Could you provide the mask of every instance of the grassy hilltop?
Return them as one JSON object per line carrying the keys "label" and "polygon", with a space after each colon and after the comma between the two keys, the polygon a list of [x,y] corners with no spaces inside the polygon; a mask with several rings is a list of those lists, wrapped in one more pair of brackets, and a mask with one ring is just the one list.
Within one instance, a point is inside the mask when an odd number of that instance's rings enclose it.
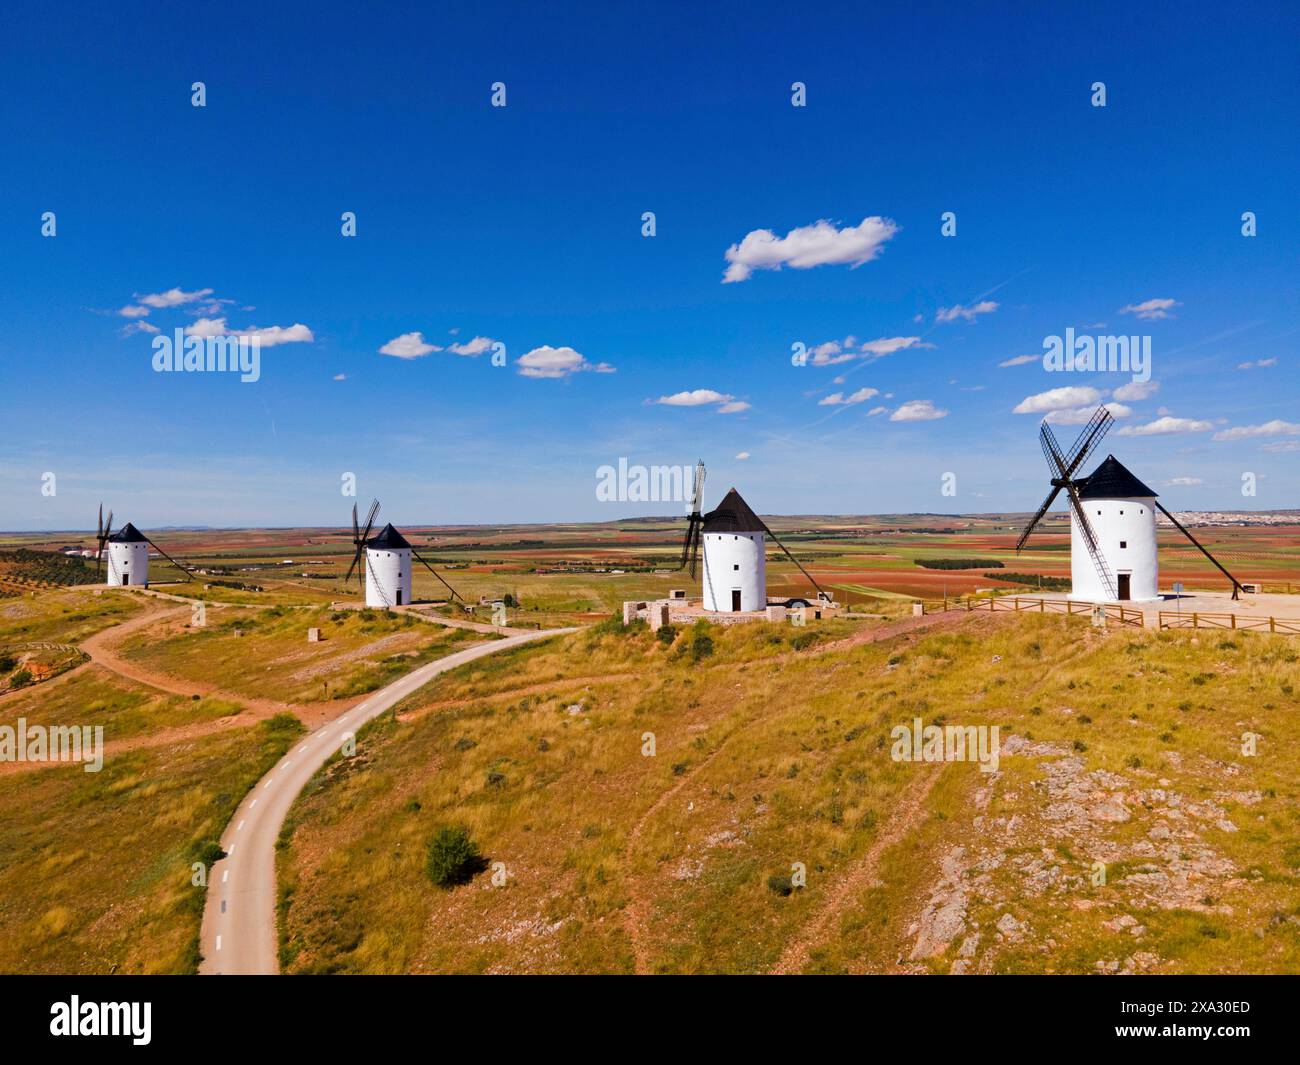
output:
{"label": "grassy hilltop", "polygon": [[[905,972],[1300,971],[1300,759],[1288,737],[1300,672],[1296,644],[1279,638],[1093,629],[1079,618],[975,616],[943,628],[870,643],[837,642],[835,633],[758,625],[680,632],[670,647],[640,627],[577,634],[466,667],[416,696],[363,734],[357,756],[327,765],[296,806],[281,849],[283,961],[288,972],[762,972],[770,970]],[[914,764],[890,760],[890,728],[912,721],[1002,726],[1001,772],[982,774],[974,763]],[[426,849],[437,828],[465,825],[488,864],[469,884],[444,891],[425,876]],[[807,886],[785,893],[793,862],[807,867]],[[1242,733],[1258,734],[1256,756],[1242,755]],[[647,732],[655,734],[656,754],[643,755]]]}

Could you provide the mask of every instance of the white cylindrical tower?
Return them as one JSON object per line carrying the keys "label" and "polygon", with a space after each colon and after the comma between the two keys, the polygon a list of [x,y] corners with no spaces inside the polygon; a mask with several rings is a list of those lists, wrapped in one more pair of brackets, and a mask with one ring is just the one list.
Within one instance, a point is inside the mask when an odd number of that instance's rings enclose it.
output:
{"label": "white cylindrical tower", "polygon": [[1071,510],[1071,554],[1072,598],[1090,601],[1149,601],[1159,599],[1155,493],[1111,455],[1088,477],[1080,480],[1078,493],[1081,505],[1097,540],[1098,551],[1109,574],[1110,588],[1090,550],[1076,514]]}
{"label": "white cylindrical tower", "polygon": [[368,607],[388,607],[410,605],[412,591],[411,544],[389,523],[381,532],[366,543],[365,552],[366,571],[365,576],[366,595],[365,600]]}
{"label": "white cylindrical tower", "polygon": [[762,523],[733,487],[715,510],[704,516],[702,528],[703,580],[703,609],[715,612],[760,611],[766,609],[765,538]]}
{"label": "white cylindrical tower", "polygon": [[147,540],[130,522],[107,539],[105,546],[107,569],[107,583],[111,586],[148,586],[148,566],[149,546]]}

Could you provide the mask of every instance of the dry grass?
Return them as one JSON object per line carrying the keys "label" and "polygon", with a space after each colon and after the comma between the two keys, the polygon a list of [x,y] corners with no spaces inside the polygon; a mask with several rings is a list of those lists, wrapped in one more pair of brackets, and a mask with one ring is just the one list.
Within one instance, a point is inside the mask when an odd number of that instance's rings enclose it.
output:
{"label": "dry grass", "polygon": [[216,840],[243,794],[286,751],[302,728],[293,720],[270,719],[251,728],[237,729],[167,748],[121,754],[107,760],[102,773],[86,773],[78,767],[48,769],[0,778],[0,971],[31,973],[192,973],[198,968],[198,934],[205,891],[191,883],[203,843]]}
{"label": "dry grass", "polygon": [[[1189,634],[1092,630],[1084,620],[1052,618],[972,619],[955,631],[829,651],[790,649],[793,629],[754,625],[712,632],[716,651],[695,664],[644,633],[579,635],[465,667],[418,694],[406,709],[460,698],[460,705],[399,721],[387,716],[363,737],[359,756],[324,770],[295,808],[290,842],[282,853],[284,957],[289,971],[463,971],[628,972],[634,967],[634,930],[652,972],[763,972],[818,918],[830,932],[808,954],[812,971],[948,971],[969,934],[975,935],[971,965],[987,971],[1087,971],[1142,951],[1156,971],[1298,971],[1300,828],[1295,785],[1300,759],[1285,741],[1300,677],[1294,642],[1252,636],[1194,642]],[[1004,735],[1051,746],[1006,758],[994,779],[969,762],[936,767],[891,761],[889,729],[912,720],[1001,725]],[[970,871],[962,934],[931,957],[910,958],[927,901],[944,887],[941,866],[955,847],[996,852],[1000,865]],[[490,873],[447,893],[423,876],[424,849],[437,825],[466,824],[490,861],[505,863],[506,887],[492,887]],[[1066,839],[1045,780],[1071,758],[1091,788],[1094,774],[1114,774],[1106,791],[1081,804],[1084,812],[1119,795],[1126,820],[1093,822]],[[935,771],[939,779],[915,819],[838,913],[825,911],[889,822],[916,773]],[[808,886],[782,898],[766,885],[801,862]],[[1088,876],[1094,859],[1107,861],[1109,886],[1094,889]],[[1260,733],[1258,757],[1240,755],[1243,731]],[[1017,937],[993,930],[1007,912],[1026,930]],[[1103,927],[1119,916],[1132,916],[1142,935]],[[646,732],[656,736],[656,756],[641,755]],[[1156,839],[1154,857],[1132,856]],[[1165,898],[1151,885],[1169,877]]]}
{"label": "dry grass", "polygon": [[[205,628],[191,628],[187,622],[161,638],[155,633],[141,633],[128,640],[121,649],[125,657],[147,668],[192,681],[220,684],[221,689],[250,697],[297,703],[347,698],[375,690],[418,665],[456,650],[460,645],[486,638],[467,630],[439,628],[409,616],[382,611],[333,611],[323,608],[275,608],[253,612],[209,612]],[[307,643],[308,628],[320,628],[322,641]]]}

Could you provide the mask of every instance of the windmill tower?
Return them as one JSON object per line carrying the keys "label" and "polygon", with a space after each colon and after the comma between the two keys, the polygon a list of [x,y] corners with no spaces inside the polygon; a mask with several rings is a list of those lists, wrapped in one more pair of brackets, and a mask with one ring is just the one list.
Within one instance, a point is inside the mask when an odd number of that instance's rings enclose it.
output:
{"label": "windmill tower", "polygon": [[704,562],[703,571],[703,609],[712,612],[743,612],[761,611],[766,608],[765,526],[733,487],[716,509],[705,515],[701,526]]}
{"label": "windmill tower", "polygon": [[[697,469],[692,509],[689,516],[680,569],[687,569],[694,577],[702,544],[704,556],[703,583],[703,610],[713,612],[759,612],[767,608],[765,537],[770,537],[816,590],[818,604],[833,604],[833,597],[824,591],[772,531],[753,511],[733,486],[715,510],[705,514],[700,513],[705,466],[700,462]],[[786,606],[809,605],[806,599],[784,601]]]}
{"label": "windmill tower", "polygon": [[107,547],[107,585],[112,586],[148,586],[148,540],[129,521],[121,530],[106,537]]}
{"label": "windmill tower", "polygon": [[374,537],[365,542],[366,572],[366,606],[385,607],[408,605],[411,601],[412,579],[412,547],[402,534],[389,523]]}
{"label": "windmill tower", "polygon": [[1063,453],[1048,423],[1040,425],[1040,443],[1049,468],[1051,490],[1015,545],[1018,554],[1059,493],[1065,490],[1071,509],[1071,598],[1089,601],[1149,601],[1159,599],[1156,512],[1157,508],[1232,582],[1234,600],[1239,596],[1240,584],[1157,499],[1157,494],[1110,454],[1089,476],[1074,476],[1114,422],[1109,410],[1099,406],[1068,452]]}
{"label": "windmill tower", "polygon": [[428,562],[424,560],[405,537],[389,522],[375,537],[370,534],[380,508],[379,500],[373,500],[364,528],[358,526],[356,504],[352,510],[354,556],[344,581],[349,581],[364,557],[364,585],[366,607],[388,608],[409,605],[412,600],[413,559],[423,565],[448,588],[453,599],[459,598],[456,592]]}
{"label": "windmill tower", "polygon": [[103,518],[103,503],[99,507],[96,537],[98,545],[96,557],[97,571],[102,571],[104,557],[107,553],[108,576],[107,581],[108,586],[130,586],[149,587],[149,548],[151,547],[189,577],[194,578],[194,572],[177,561],[129,522],[116,533],[111,532],[113,516],[110,510],[107,521]]}

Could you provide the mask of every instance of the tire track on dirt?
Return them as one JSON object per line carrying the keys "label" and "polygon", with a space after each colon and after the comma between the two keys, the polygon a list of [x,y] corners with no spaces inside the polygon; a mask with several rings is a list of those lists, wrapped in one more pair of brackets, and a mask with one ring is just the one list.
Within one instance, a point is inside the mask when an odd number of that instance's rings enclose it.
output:
{"label": "tire track on dirt", "polygon": [[866,853],[856,861],[845,877],[794,939],[788,943],[776,965],[770,971],[770,975],[794,975],[800,973],[808,962],[811,951],[825,936],[827,928],[877,875],[883,853],[911,833],[923,819],[926,801],[942,773],[943,763],[926,767],[904,790],[891,812],[885,829],[873,840]]}

